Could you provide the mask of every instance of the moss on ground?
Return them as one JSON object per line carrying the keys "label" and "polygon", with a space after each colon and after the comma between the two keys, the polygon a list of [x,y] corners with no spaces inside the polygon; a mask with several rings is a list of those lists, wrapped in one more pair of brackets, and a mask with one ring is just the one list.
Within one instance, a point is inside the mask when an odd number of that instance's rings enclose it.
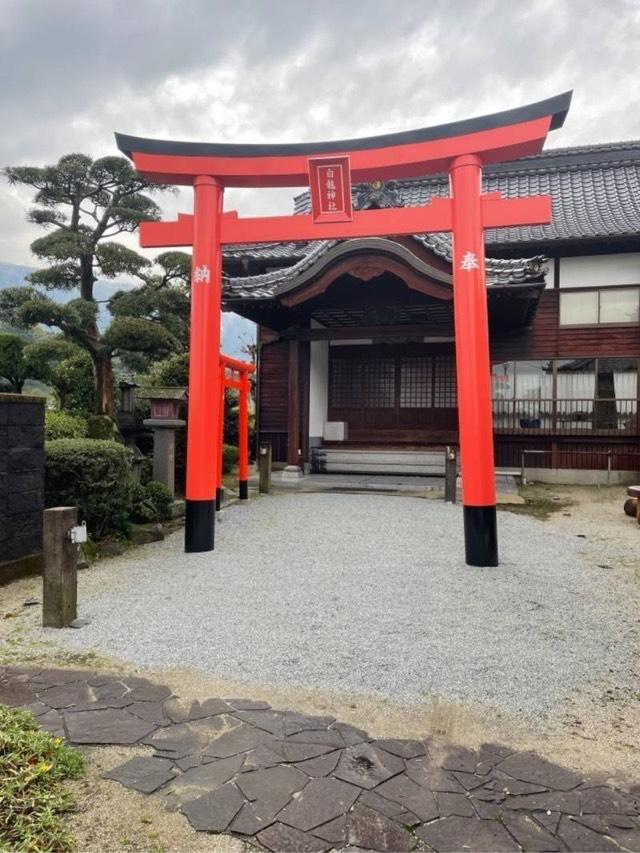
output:
{"label": "moss on ground", "polygon": [[520,487],[519,494],[524,500],[525,504],[509,504],[499,505],[498,509],[518,514],[531,516],[546,521],[551,515],[574,505],[568,495],[560,493],[551,486],[533,484]]}
{"label": "moss on ground", "polygon": [[73,801],[64,781],[78,778],[84,774],[84,762],[80,753],[60,739],[40,730],[32,714],[0,705],[0,850],[15,851],[66,851],[74,849],[74,840],[64,821],[64,815],[73,808]]}

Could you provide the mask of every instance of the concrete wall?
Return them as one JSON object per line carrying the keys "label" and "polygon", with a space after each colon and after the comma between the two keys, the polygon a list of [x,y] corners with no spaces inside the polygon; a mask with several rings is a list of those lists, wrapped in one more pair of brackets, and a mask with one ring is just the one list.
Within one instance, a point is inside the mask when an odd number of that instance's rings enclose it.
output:
{"label": "concrete wall", "polygon": [[[560,284],[561,288],[635,284],[640,284],[640,253],[618,253],[620,254],[597,255],[574,257],[564,257],[560,259]],[[551,280],[552,276],[548,272],[547,277],[547,284]],[[549,266],[553,268],[553,262],[549,262]]]}
{"label": "concrete wall", "polygon": [[0,393],[0,584],[22,574],[34,573],[41,570],[42,522],[44,503],[44,398]]}
{"label": "concrete wall", "polygon": [[640,475],[637,471],[612,471],[608,474],[607,470],[591,470],[558,468],[554,469],[536,468],[525,468],[525,478],[528,483],[544,483],[562,485],[625,485],[639,483]]}

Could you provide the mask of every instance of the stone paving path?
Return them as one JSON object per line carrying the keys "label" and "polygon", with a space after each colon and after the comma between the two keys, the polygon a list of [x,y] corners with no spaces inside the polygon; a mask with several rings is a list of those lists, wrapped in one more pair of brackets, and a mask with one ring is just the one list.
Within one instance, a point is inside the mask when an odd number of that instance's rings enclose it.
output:
{"label": "stone paving path", "polygon": [[640,849],[640,784],[627,793],[584,778],[533,753],[513,751],[499,744],[484,744],[478,749],[439,749],[429,740],[372,739],[367,733],[330,717],[275,710],[265,703],[244,699],[210,699],[185,705],[167,687],[146,680],[77,670],[34,670],[0,667],[0,703],[30,709],[43,728],[78,745],[149,745],[150,755],[133,757],[105,776],[142,793],[161,798],[167,809],[180,810],[197,831],[232,833],[267,851],[321,851],[346,848],[382,851],[434,850],[439,851],[607,851]]}

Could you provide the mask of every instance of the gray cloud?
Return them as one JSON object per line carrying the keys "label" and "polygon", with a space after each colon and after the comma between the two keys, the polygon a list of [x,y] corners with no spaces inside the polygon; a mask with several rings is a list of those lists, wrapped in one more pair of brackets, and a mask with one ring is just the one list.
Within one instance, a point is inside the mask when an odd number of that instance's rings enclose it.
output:
{"label": "gray cloud", "polygon": [[[95,156],[114,152],[113,130],[145,135],[211,140],[276,141],[355,136],[427,125],[519,105],[572,87],[576,93],[567,126],[551,138],[554,145],[640,137],[640,112],[636,93],[640,27],[639,0],[358,0],[306,0],[40,0],[2,0],[0,23],[0,69],[4,132],[0,141],[0,164],[52,162],[67,151],[80,150]],[[37,233],[16,214],[28,204],[28,194],[2,189],[0,258],[17,262],[29,262],[28,242]],[[287,209],[290,192],[230,191],[226,205],[257,213]],[[187,192],[166,201],[167,216],[190,205]]]}

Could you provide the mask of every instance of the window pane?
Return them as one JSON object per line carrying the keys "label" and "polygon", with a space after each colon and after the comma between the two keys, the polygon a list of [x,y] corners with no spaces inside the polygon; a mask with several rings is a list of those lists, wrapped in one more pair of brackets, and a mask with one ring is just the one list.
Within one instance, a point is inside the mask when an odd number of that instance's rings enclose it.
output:
{"label": "window pane", "polygon": [[515,379],[514,362],[508,361],[506,362],[494,363],[492,366],[492,394],[494,399],[513,399],[515,387]]}
{"label": "window pane", "polygon": [[560,294],[560,325],[571,325],[594,324],[598,324],[598,291],[590,292],[580,291],[582,292],[565,292]]}
{"label": "window pane", "polygon": [[593,425],[593,400],[596,388],[595,359],[574,359],[572,360],[558,360],[557,365],[557,425],[559,429],[591,429]]}
{"label": "window pane", "polygon": [[432,405],[432,361],[427,356],[421,357],[409,357],[401,359],[400,408],[426,408]]}
{"label": "window pane", "polygon": [[457,405],[457,394],[456,371],[455,357],[451,356],[435,356],[433,360],[434,380],[434,407],[439,408],[455,408]]}
{"label": "window pane", "polygon": [[597,387],[597,398],[594,420],[596,428],[601,429],[626,430],[635,430],[637,410],[637,360],[626,358],[598,358]]}
{"label": "window pane", "polygon": [[515,377],[514,362],[509,361],[492,364],[492,381],[493,415],[494,429],[511,429],[515,428],[513,399],[515,390]]}
{"label": "window pane", "polygon": [[365,408],[393,408],[395,404],[395,358],[373,358],[364,362]]}
{"label": "window pane", "polygon": [[600,323],[614,323],[639,322],[640,291],[636,288],[628,288],[630,289],[600,290]]}
{"label": "window pane", "polygon": [[530,429],[551,428],[552,424],[553,369],[551,360],[541,361],[518,361],[515,365],[515,389],[516,403],[515,408],[516,426]]}
{"label": "window pane", "polygon": [[515,395],[518,399],[552,399],[553,377],[552,362],[547,360],[540,361],[517,361],[516,366]]}
{"label": "window pane", "polygon": [[330,405],[335,408],[361,408],[363,404],[363,398],[362,359],[332,359],[331,366],[331,394]]}

